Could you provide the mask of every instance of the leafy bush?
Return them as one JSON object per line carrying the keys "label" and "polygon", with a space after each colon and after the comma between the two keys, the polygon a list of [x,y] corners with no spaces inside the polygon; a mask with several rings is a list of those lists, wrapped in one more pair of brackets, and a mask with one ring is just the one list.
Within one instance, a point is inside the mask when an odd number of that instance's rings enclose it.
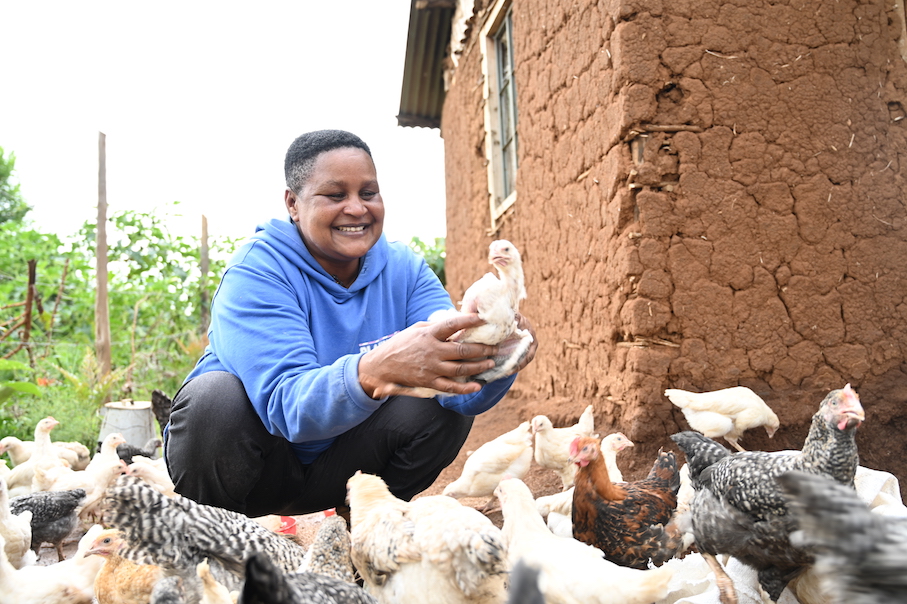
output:
{"label": "leafy bush", "polygon": [[[0,299],[10,301],[0,311],[0,358],[13,356],[22,364],[27,363],[39,383],[49,384],[40,393],[17,397],[15,404],[0,405],[0,436],[11,434],[31,440],[36,422],[52,414],[62,423],[53,433],[56,441],[71,430],[89,432],[69,439],[90,443],[96,440],[99,421],[96,411],[104,401],[125,398],[147,400],[155,388],[172,396],[197,360],[205,342],[206,326],[201,325],[200,310],[203,289],[210,301],[235,240],[223,238],[210,241],[210,276],[203,282],[200,267],[200,243],[197,238],[173,235],[165,226],[167,216],[125,210],[112,216],[108,228],[108,290],[111,337],[112,372],[105,376],[97,369],[94,350],[95,274],[95,225],[86,222],[75,241],[63,242],[57,236],[42,233],[21,222],[0,224]],[[27,292],[27,261],[37,259],[37,295],[29,341],[23,343],[21,328],[10,331],[22,314]]]}
{"label": "leafy bush", "polygon": [[424,258],[431,269],[438,277],[443,285],[446,285],[445,263],[446,251],[445,245],[446,241],[445,238],[435,238],[433,245],[423,241],[418,237],[413,237],[410,243],[410,247]]}

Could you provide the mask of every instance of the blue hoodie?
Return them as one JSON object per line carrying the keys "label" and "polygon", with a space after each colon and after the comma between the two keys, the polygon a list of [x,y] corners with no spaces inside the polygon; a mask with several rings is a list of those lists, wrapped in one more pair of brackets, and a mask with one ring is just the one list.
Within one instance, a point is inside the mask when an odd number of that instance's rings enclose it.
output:
{"label": "blue hoodie", "polygon": [[[213,300],[208,347],[186,381],[210,371],[226,371],[240,378],[256,411],[269,433],[288,439],[302,463],[311,463],[337,436],[359,424],[388,399],[370,399],[357,380],[360,356],[397,332],[417,322],[426,320],[432,312],[453,307],[449,295],[423,259],[401,242],[388,243],[383,235],[364,257],[359,274],[348,290],[340,285],[320,266],[305,246],[293,221],[275,219],[257,227],[256,234],[240,247],[230,261]],[[516,376],[510,376],[484,386],[477,394],[439,397],[440,405],[465,415],[476,415],[489,409],[507,393]]]}

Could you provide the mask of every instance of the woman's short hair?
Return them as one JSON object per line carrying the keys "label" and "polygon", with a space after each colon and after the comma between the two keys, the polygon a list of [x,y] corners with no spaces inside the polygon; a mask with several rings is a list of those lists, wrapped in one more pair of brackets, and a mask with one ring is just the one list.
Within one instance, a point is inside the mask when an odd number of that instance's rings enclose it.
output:
{"label": "woman's short hair", "polygon": [[355,148],[362,149],[371,157],[370,149],[362,139],[348,131],[328,129],[309,132],[301,135],[295,139],[288,149],[285,160],[285,174],[287,187],[295,193],[299,192],[312,173],[315,162],[322,153],[341,148]]}

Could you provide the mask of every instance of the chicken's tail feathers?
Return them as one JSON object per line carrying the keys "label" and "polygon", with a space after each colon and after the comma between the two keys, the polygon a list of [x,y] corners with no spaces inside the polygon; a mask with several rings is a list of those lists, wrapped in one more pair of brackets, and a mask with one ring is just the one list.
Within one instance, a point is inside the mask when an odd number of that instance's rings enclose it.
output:
{"label": "chicken's tail feathers", "polygon": [[679,389],[665,389],[664,394],[670,401],[673,404],[679,408],[683,409],[693,401],[697,393],[695,393]]}
{"label": "chicken's tail feathers", "polygon": [[681,481],[676,459],[676,455],[671,451],[662,451],[660,450],[656,459],[646,479],[657,479],[663,482],[666,487],[672,490],[675,495],[679,489]]}
{"label": "chicken's tail feathers", "polygon": [[732,454],[729,450],[715,441],[695,431],[685,431],[669,436],[683,451],[686,457],[690,472],[690,476],[694,486],[699,484],[700,475],[704,469]]}
{"label": "chicken's tail feathers", "polygon": [[487,578],[496,575],[504,575],[508,572],[507,550],[498,532],[477,532],[470,536],[467,546],[459,551],[466,558],[454,563],[457,584],[467,597],[472,597],[478,593]]}

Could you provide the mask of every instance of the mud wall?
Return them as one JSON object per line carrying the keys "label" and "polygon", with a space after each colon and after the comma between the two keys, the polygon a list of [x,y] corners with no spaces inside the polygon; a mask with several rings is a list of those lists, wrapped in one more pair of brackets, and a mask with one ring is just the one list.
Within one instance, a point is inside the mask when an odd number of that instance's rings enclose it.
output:
{"label": "mud wall", "polygon": [[[593,402],[601,430],[623,429],[637,443],[636,458],[647,465],[657,447],[671,445],[666,436],[688,425],[662,394],[665,387],[711,390],[740,384],[754,389],[777,410],[783,426],[772,442],[751,430],[741,443],[752,448],[800,448],[811,416],[825,392],[850,382],[861,395],[868,417],[860,439],[861,455],[871,467],[892,470],[905,459],[904,429],[907,425],[907,187],[900,167],[907,155],[905,108],[907,67],[898,44],[904,44],[903,9],[881,0],[754,2],[628,0],[557,2],[523,0],[514,3],[513,24],[518,106],[519,163],[516,205],[498,232],[489,235],[480,45],[467,42],[448,90],[442,120],[447,178],[447,279],[454,300],[483,272],[488,242],[508,238],[522,250],[529,298],[522,309],[533,321],[540,340],[539,354],[511,391],[526,418],[543,411],[564,424]],[[489,2],[477,1],[471,37],[479,30]]]}

